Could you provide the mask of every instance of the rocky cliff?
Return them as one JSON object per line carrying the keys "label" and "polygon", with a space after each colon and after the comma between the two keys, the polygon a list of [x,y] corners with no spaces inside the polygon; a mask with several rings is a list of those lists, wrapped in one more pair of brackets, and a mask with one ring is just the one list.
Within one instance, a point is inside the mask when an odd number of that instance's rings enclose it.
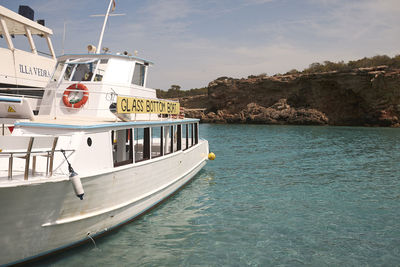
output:
{"label": "rocky cliff", "polygon": [[191,98],[182,99],[181,103],[187,110],[187,116],[198,117],[204,122],[251,123],[279,124],[334,125],[379,126],[399,126],[400,110],[400,69],[390,69],[385,66],[371,68],[362,68],[344,72],[333,72],[313,74],[303,74],[272,76],[259,76],[246,79],[235,79],[224,77],[211,82],[208,87],[208,96],[197,96],[197,99]]}

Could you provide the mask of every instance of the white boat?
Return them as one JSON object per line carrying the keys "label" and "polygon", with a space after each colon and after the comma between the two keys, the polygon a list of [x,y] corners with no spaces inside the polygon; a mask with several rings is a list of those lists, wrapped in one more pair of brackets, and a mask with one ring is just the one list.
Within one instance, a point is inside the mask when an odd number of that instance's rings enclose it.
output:
{"label": "white boat", "polygon": [[13,119],[14,128],[11,135],[0,136],[0,266],[24,262],[84,242],[132,220],[162,201],[184,185],[206,164],[209,151],[208,142],[199,137],[199,123],[197,119],[179,118],[179,102],[156,99],[155,90],[146,87],[148,72],[151,62],[134,56],[92,53],[88,54],[63,56],[58,59],[57,68],[45,91],[38,115],[34,115],[29,104],[24,98],[0,96],[0,120],[4,123]]}
{"label": "white boat", "polygon": [[25,101],[29,101],[35,113],[37,113],[44,87],[46,86],[57,62],[55,53],[51,42],[52,30],[44,26],[44,20],[33,21],[34,11],[27,6],[20,6],[20,10],[23,16],[8,9],[0,5],[0,38],[3,39],[0,43],[0,95],[7,96],[25,96]]}
{"label": "white boat", "polygon": [[[0,66],[0,87],[33,87],[42,88],[46,86],[53,71],[56,61],[56,57],[51,40],[52,30],[36,22],[10,10],[0,5],[0,35],[5,41],[5,46],[0,47],[0,55],[1,59]],[[42,38],[47,44],[47,51],[39,51],[34,40],[41,41]],[[21,39],[29,44],[29,51],[23,49],[23,45],[13,40]],[[21,47],[19,49],[16,43]]]}

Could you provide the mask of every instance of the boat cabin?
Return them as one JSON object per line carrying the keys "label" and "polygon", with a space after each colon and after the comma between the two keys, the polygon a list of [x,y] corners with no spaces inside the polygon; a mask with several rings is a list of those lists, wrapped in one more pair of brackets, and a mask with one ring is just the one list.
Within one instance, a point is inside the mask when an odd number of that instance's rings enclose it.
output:
{"label": "boat cabin", "polygon": [[[70,118],[75,117],[84,117],[93,119],[110,120],[115,120],[115,114],[109,110],[117,106],[117,96],[133,96],[139,98],[156,99],[156,93],[154,89],[150,89],[146,87],[148,69],[152,62],[136,57],[126,55],[96,54],[79,54],[77,55],[65,55],[60,57],[54,73],[43,97],[39,116],[66,117]],[[146,112],[138,112],[131,116],[126,115],[124,120],[153,119],[158,118],[153,114]]]}
{"label": "boat cabin", "polygon": [[[18,88],[31,87],[42,88],[46,86],[53,71],[56,63],[56,57],[51,40],[52,30],[36,22],[10,10],[0,5],[0,88]],[[24,89],[20,89],[22,95]]]}
{"label": "boat cabin", "polygon": [[[94,54],[65,55],[60,57],[54,74],[45,90],[38,115],[15,121],[15,128],[11,137],[18,136],[27,147],[22,153],[24,158],[34,157],[33,175],[29,175],[29,161],[19,165],[20,175],[26,178],[35,176],[34,172],[40,172],[44,175],[53,175],[53,166],[61,166],[62,173],[67,172],[67,166],[60,152],[63,150],[73,163],[74,168],[82,175],[88,175],[93,172],[112,170],[120,166],[140,164],[144,162],[175,155],[180,151],[186,151],[200,143],[198,119],[185,119],[181,117],[179,102],[157,99],[155,90],[146,87],[148,69],[152,63],[146,60],[126,55]],[[19,154],[9,147],[8,136],[0,144],[1,154],[9,158],[8,178],[11,179],[17,168],[13,161]],[[24,104],[17,106],[13,99],[3,99],[0,105],[8,105],[14,109],[14,114],[22,114]],[[38,142],[47,144],[45,149],[35,146]],[[46,157],[40,161],[36,159],[35,154]]]}

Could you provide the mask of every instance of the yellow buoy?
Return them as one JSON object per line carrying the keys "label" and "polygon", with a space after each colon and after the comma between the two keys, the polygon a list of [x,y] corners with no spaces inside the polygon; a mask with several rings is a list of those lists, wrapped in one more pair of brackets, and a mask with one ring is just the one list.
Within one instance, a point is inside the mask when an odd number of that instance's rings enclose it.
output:
{"label": "yellow buoy", "polygon": [[216,157],[216,155],[212,152],[211,151],[208,155],[208,159],[210,160],[214,160]]}

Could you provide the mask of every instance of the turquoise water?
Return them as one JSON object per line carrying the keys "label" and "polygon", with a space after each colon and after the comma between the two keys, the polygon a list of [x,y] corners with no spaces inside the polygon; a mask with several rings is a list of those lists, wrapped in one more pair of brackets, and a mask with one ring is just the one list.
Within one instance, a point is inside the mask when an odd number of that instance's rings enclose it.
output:
{"label": "turquoise water", "polygon": [[378,128],[242,125],[220,125],[202,124],[201,136],[209,140],[211,149],[217,156],[215,161],[209,162],[193,181],[166,202],[139,219],[96,241],[96,247],[91,243],[50,258],[35,264],[44,266],[245,266],[399,266],[400,259],[400,129]]}

